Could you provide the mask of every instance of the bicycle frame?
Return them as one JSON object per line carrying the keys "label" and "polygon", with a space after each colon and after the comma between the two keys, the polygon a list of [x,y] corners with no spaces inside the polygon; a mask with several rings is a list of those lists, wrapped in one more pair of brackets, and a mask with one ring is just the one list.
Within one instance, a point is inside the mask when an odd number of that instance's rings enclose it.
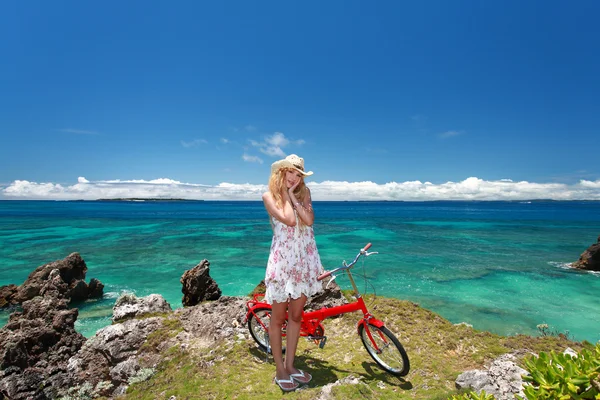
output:
{"label": "bicycle frame", "polygon": [[[364,300],[360,294],[350,271],[361,256],[368,256],[375,253],[367,253],[371,245],[369,242],[359,253],[352,262],[348,264],[344,261],[342,266],[319,276],[317,280],[321,280],[342,270],[346,271],[353,289],[356,300],[350,303],[332,307],[323,307],[318,310],[303,312],[300,327],[300,336],[312,340],[322,348],[327,340],[322,322],[327,318],[347,313],[361,311],[363,316],[357,323],[357,332],[366,350],[376,363],[387,372],[396,376],[405,376],[410,371],[410,361],[404,348],[395,335],[385,326],[384,322],[375,318],[368,310]],[[251,300],[247,302],[246,322],[251,336],[267,354],[271,353],[269,334],[270,322],[272,307],[262,299],[265,294],[255,294]],[[286,337],[287,321],[281,326],[281,335]]]}
{"label": "bicycle frame", "polygon": [[[350,270],[362,255],[375,254],[366,252],[370,246],[369,243],[356,257],[349,265],[344,262],[342,266],[326,273],[320,276],[319,281],[339,271],[344,270],[347,274],[354,291],[354,296],[357,300],[354,302],[338,306],[328,308],[324,307],[318,310],[307,312],[303,312],[300,332],[300,336],[316,340],[320,339],[324,340],[325,336],[316,335],[318,326],[324,332],[321,322],[327,318],[347,313],[359,311],[363,312],[363,317],[357,324],[357,332],[359,332],[361,325],[372,325],[378,328],[384,327],[384,322],[375,318],[368,310],[364,301],[356,285]],[[252,300],[247,302],[248,311],[246,316],[246,320],[260,308],[271,308],[271,305],[263,301],[259,300],[265,294],[255,294]],[[369,330],[367,330],[368,336],[373,345],[377,348],[377,345],[373,339]],[[258,317],[257,319],[264,329],[268,329]]]}

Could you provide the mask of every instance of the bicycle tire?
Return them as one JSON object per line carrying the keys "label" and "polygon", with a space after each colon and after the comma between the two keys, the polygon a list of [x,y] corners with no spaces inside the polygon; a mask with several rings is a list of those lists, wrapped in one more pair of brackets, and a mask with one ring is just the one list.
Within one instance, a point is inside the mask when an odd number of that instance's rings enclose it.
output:
{"label": "bicycle tire", "polygon": [[[252,337],[261,349],[267,353],[270,348],[268,333],[269,323],[271,315],[271,308],[265,307],[257,308],[250,315],[247,322],[248,328]],[[265,329],[258,320],[262,322],[267,329]],[[282,352],[285,353],[285,347],[282,347]]]}
{"label": "bicycle tire", "polygon": [[[392,333],[384,326],[380,328],[369,324],[365,330],[365,323],[359,326],[359,334],[363,344],[369,354],[378,365],[387,372],[396,376],[403,376],[407,375],[410,369],[410,365],[408,355],[396,336]],[[371,333],[371,335],[376,342],[379,351],[375,349],[367,333],[367,328]]]}

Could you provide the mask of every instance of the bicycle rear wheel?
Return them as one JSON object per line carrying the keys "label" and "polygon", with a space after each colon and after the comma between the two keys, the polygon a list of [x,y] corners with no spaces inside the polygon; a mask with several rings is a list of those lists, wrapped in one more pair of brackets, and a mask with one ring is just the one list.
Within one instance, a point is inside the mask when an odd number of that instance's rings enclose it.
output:
{"label": "bicycle rear wheel", "polygon": [[[271,316],[271,309],[267,307],[255,309],[253,314],[251,313],[247,323],[251,335],[262,350],[270,353],[270,348],[268,332]],[[283,347],[281,351],[285,353],[285,347]]]}
{"label": "bicycle rear wheel", "polygon": [[362,324],[359,328],[359,334],[363,344],[367,351],[380,367],[392,375],[400,376],[404,376],[408,374],[410,367],[408,356],[398,339],[384,326],[380,328],[373,325]]}

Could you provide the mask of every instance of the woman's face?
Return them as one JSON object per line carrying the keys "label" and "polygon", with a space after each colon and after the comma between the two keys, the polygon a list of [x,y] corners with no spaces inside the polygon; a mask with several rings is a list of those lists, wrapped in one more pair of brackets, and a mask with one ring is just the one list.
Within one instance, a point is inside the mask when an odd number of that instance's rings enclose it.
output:
{"label": "woman's face", "polygon": [[285,180],[286,188],[288,189],[295,185],[298,181],[302,179],[302,175],[297,171],[292,169],[290,169],[285,171]]}

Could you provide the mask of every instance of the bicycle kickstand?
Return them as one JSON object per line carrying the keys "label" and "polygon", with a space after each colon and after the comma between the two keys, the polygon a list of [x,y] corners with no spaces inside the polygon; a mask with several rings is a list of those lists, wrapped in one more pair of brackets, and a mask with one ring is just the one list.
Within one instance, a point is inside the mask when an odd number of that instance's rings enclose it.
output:
{"label": "bicycle kickstand", "polygon": [[269,354],[273,354],[272,353],[270,345],[270,342],[268,333],[264,336],[266,336],[266,343],[267,345],[265,355],[265,362],[267,363],[269,360]]}
{"label": "bicycle kickstand", "polygon": [[320,341],[319,346],[320,349],[323,349],[327,341],[327,337],[325,336],[324,335]]}

